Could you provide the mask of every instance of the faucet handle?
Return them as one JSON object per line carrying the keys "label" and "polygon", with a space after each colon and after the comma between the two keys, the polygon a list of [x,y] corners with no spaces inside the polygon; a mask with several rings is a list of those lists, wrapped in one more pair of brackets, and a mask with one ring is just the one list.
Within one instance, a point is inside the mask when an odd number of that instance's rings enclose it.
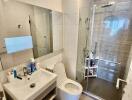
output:
{"label": "faucet handle", "polygon": [[30,69],[27,67],[23,67],[23,70],[24,76],[29,75],[33,74],[31,73],[31,69]]}

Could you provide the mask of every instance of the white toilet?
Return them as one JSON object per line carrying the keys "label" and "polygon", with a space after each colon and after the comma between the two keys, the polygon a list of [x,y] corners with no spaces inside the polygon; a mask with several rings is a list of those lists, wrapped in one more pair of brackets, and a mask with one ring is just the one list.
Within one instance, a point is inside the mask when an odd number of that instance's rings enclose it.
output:
{"label": "white toilet", "polygon": [[74,81],[67,78],[64,65],[62,62],[59,63],[54,66],[54,72],[58,75],[57,82],[57,100],[79,100],[80,96],[82,92],[82,86],[78,83]]}

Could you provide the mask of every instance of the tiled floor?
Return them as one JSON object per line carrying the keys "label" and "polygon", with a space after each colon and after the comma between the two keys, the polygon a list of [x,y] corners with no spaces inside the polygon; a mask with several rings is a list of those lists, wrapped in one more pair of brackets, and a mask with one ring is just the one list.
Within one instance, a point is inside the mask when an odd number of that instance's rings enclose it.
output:
{"label": "tiled floor", "polygon": [[93,93],[93,94],[103,98],[106,100],[122,100],[120,99],[121,97],[120,93],[121,95],[121,90],[118,90],[116,89],[114,84],[108,82],[98,78],[89,78],[88,82],[88,86],[87,90],[86,89],[86,84],[87,84],[85,80],[82,82],[82,85],[85,91],[89,91],[87,92]]}
{"label": "tiled floor", "polygon": [[80,100],[95,100],[91,98],[90,97],[83,94],[82,94],[80,98]]}

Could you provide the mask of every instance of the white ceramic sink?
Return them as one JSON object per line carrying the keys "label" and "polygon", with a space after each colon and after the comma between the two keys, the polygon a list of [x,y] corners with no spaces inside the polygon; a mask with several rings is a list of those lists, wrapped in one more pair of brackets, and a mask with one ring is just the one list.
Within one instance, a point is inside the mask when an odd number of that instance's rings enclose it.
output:
{"label": "white ceramic sink", "polygon": [[[23,80],[15,79],[9,83],[5,84],[4,83],[4,88],[9,95],[15,100],[32,100],[38,96],[40,94],[52,84],[56,81],[56,76],[57,78],[56,74],[52,73],[49,72],[43,69],[39,69],[30,76],[30,80],[29,80],[26,78],[21,79]],[[35,84],[35,85],[32,89],[30,86],[31,84]]]}

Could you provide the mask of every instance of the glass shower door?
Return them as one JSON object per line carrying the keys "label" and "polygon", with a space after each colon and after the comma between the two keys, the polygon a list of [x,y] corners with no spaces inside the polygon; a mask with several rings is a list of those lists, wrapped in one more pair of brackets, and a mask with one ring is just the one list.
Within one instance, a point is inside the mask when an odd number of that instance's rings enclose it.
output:
{"label": "glass shower door", "polygon": [[[88,78],[88,91],[103,98],[107,100],[120,100],[121,98],[121,89],[120,91],[116,89],[116,84],[117,78],[121,78],[123,79],[125,72],[127,62],[131,46],[132,42],[132,35],[130,31],[130,22],[131,16],[129,12],[130,12],[130,6],[131,2],[116,2],[115,4],[99,5],[96,6],[96,9],[95,9],[93,18],[91,28],[93,28],[93,30],[91,32],[91,49],[92,51],[96,51],[96,56],[100,57],[99,58],[99,63],[98,67],[97,78],[95,79]],[[97,44],[97,46],[96,50],[94,50],[95,44]],[[94,87],[92,84],[94,84],[96,85]],[[98,84],[95,84],[96,81]],[[102,91],[99,90],[102,89]]]}
{"label": "glass shower door", "polygon": [[[124,78],[125,70],[129,68],[126,68],[127,63],[129,54],[131,47],[132,42],[131,23],[132,14],[130,13],[131,11],[131,6],[132,2],[129,0],[123,2],[123,1],[114,2],[108,3],[106,1],[106,4],[103,0],[99,0],[101,1],[94,2],[92,7],[91,14],[87,17],[90,18],[90,31],[87,31],[88,36],[87,39],[86,48],[83,50],[89,52],[88,57],[90,53],[94,53],[94,57],[95,57],[99,58],[99,62],[97,72],[97,77],[86,77],[82,82],[84,89],[84,93],[89,94],[93,94],[98,96],[107,100],[119,100],[121,99],[122,91],[116,89],[116,84],[117,78]],[[86,71],[84,67],[85,66],[81,66],[88,75],[90,73],[87,73],[89,69]],[[85,60],[86,59],[86,55],[87,53],[85,51],[84,56]],[[82,23],[82,19],[80,19],[81,21]],[[84,30],[82,33],[83,34]]]}
{"label": "glass shower door", "polygon": [[100,60],[98,71],[98,77],[113,83],[116,82],[117,77],[123,78],[126,64],[128,59],[129,51],[130,53],[131,43],[131,35],[129,27],[130,25],[130,18],[131,16],[129,14],[130,8],[130,2],[117,2],[116,4],[109,6],[101,6],[101,8],[97,7],[96,6],[94,25],[94,29],[92,39],[92,51],[94,48],[94,46],[96,42],[98,46],[96,50],[97,54],[95,55],[99,56]]}

